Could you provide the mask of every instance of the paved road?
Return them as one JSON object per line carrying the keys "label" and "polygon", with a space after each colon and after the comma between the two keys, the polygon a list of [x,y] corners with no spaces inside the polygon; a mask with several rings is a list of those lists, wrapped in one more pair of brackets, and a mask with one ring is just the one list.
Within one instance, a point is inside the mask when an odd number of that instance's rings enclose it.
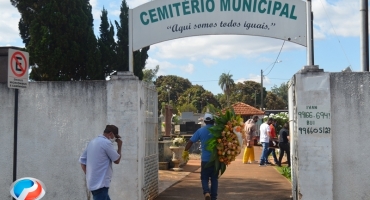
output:
{"label": "paved road", "polygon": [[[234,162],[228,167],[226,171],[219,180],[218,200],[225,200],[289,200],[291,193],[291,183],[277,171],[274,166],[261,167],[257,164],[242,164],[242,154],[240,154]],[[177,182],[169,187],[163,190],[155,200],[169,200],[184,199],[188,200],[197,199],[197,200],[204,199],[202,192],[200,181],[200,160],[190,160],[188,164],[185,168],[184,172],[180,172],[181,176],[169,175],[174,178],[172,183]],[[259,158],[261,151],[261,147],[255,147],[255,156]],[[162,171],[160,186],[163,181],[164,174],[176,173],[177,172]],[[176,178],[180,179],[175,181]]]}

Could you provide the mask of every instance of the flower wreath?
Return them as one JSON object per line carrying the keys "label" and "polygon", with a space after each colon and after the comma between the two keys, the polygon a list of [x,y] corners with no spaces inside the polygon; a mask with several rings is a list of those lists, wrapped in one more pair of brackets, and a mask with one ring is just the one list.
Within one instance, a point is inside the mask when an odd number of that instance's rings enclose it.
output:
{"label": "flower wreath", "polygon": [[212,138],[207,141],[207,149],[212,153],[210,161],[207,163],[206,167],[214,166],[215,172],[220,176],[226,171],[226,166],[230,165],[241,152],[242,147],[242,143],[245,131],[243,127],[244,124],[243,119],[232,110],[226,110],[225,114],[220,113],[220,115],[215,117],[215,125],[209,128],[209,130],[213,136]]}

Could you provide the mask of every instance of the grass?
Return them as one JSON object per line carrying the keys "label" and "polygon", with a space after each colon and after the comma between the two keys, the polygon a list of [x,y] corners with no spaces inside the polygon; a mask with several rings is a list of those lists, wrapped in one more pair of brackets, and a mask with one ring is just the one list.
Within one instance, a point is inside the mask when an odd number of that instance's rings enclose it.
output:
{"label": "grass", "polygon": [[289,167],[284,166],[280,167],[276,166],[278,167],[276,167],[280,174],[282,175],[291,181],[291,168]]}

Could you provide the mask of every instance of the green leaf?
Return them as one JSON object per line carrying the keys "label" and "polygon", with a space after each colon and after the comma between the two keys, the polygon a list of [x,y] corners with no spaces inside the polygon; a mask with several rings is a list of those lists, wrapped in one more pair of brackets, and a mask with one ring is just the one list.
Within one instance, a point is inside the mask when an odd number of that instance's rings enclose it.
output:
{"label": "green leaf", "polygon": [[214,168],[215,172],[213,172],[219,174],[220,168],[220,162],[217,158],[217,160],[215,160],[215,170]]}
{"label": "green leaf", "polygon": [[221,163],[221,175],[220,176],[225,172],[226,168],[226,164],[225,163]]}

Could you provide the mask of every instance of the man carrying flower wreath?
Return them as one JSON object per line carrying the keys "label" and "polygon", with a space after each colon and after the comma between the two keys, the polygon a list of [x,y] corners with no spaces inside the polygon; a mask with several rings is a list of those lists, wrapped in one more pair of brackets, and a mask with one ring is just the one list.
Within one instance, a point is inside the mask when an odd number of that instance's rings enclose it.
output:
{"label": "man carrying flower wreath", "polygon": [[[213,136],[208,129],[214,125],[214,119],[212,114],[206,113],[204,117],[204,122],[206,125],[195,132],[186,145],[183,154],[183,158],[186,162],[189,154],[188,151],[192,145],[194,143],[200,140],[201,144],[202,151],[201,160],[201,182],[204,196],[205,200],[217,200],[218,182],[218,174],[214,172],[214,167],[205,167],[208,162],[210,161],[212,153],[207,149],[208,144],[207,141],[211,139]],[[209,187],[209,180],[211,180],[211,187]]]}

